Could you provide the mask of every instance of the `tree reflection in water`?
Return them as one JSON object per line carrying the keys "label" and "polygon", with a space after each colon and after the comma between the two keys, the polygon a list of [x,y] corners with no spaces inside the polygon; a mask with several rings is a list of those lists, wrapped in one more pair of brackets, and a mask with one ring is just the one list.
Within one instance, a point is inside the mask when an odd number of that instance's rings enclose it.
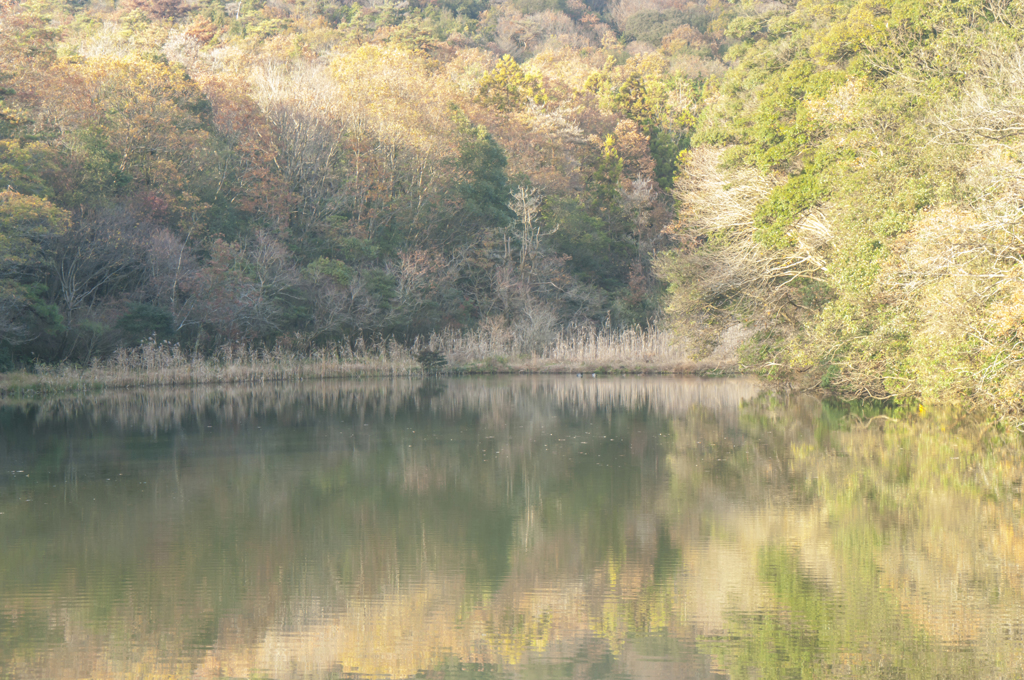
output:
{"label": "tree reflection in water", "polygon": [[5,405],[0,411],[0,676],[6,678],[121,677],[528,677],[1013,677],[1024,672],[1024,552],[1020,492],[1024,466],[1017,437],[948,416],[890,413],[884,418],[806,397],[781,398],[746,380],[541,377],[378,380],[108,393],[92,398]]}

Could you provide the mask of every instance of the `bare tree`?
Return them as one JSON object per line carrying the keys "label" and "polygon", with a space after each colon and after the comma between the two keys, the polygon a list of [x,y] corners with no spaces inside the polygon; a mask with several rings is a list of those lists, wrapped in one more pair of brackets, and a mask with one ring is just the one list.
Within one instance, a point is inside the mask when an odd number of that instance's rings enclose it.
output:
{"label": "bare tree", "polygon": [[1024,49],[1008,54],[990,54],[979,60],[978,69],[979,73],[966,84],[963,98],[952,109],[939,116],[938,124],[940,132],[935,141],[967,142],[982,140],[1004,141],[1021,136],[1024,132]]}
{"label": "bare tree", "polygon": [[58,240],[51,275],[53,294],[65,315],[70,319],[81,310],[90,308],[99,302],[104,296],[132,291],[140,285],[144,271],[145,253],[143,241],[140,237],[140,224],[128,208],[118,207],[79,218],[72,228]]}
{"label": "bare tree", "polygon": [[171,310],[176,332],[200,322],[195,313],[198,300],[195,293],[200,275],[200,267],[188,244],[188,238],[183,240],[165,227],[151,231],[145,245],[147,270],[146,285],[148,296],[162,304],[167,304]]}
{"label": "bare tree", "polygon": [[693,151],[677,182],[674,193],[681,206],[679,222],[667,231],[678,240],[680,248],[657,259],[657,270],[672,286],[669,296],[669,310],[686,328],[693,341],[709,350],[718,343],[721,331],[740,320],[759,326],[781,327],[793,320],[788,316],[800,305],[789,283],[796,279],[822,279],[826,253],[831,246],[831,229],[825,213],[809,211],[789,231],[795,246],[784,248],[766,247],[756,237],[755,210],[768,197],[775,185],[772,179],[751,168],[722,168],[721,150],[703,147]]}
{"label": "bare tree", "polygon": [[703,147],[693,152],[676,185],[673,195],[681,202],[680,224],[674,232],[677,237],[691,245],[713,244],[700,250],[700,286],[709,295],[730,300],[738,295],[757,296],[762,305],[781,292],[780,287],[796,278],[816,278],[823,265],[820,250],[829,246],[831,231],[824,213],[810,212],[801,218],[791,230],[798,247],[786,250],[765,247],[755,237],[755,210],[775,186],[773,181],[753,168],[724,169],[721,165],[721,150]]}
{"label": "bare tree", "polygon": [[256,336],[281,330],[279,324],[288,304],[297,301],[296,287],[301,283],[301,277],[284,246],[266,230],[259,230],[243,249],[243,267],[246,277],[238,289],[238,321],[247,334]]}
{"label": "bare tree", "polygon": [[342,333],[347,326],[354,326],[355,313],[350,286],[343,285],[338,281],[322,271],[308,270],[309,274],[308,296],[312,306],[308,330],[311,340]]}
{"label": "bare tree", "polygon": [[638,176],[620,188],[621,200],[624,210],[629,216],[633,223],[635,235],[639,238],[642,234],[646,233],[651,225],[652,213],[657,196],[653,182],[648,178]]}
{"label": "bare tree", "polygon": [[524,267],[529,260],[541,251],[541,238],[557,233],[558,227],[544,233],[542,223],[538,218],[543,197],[536,189],[519,186],[516,190],[511,192],[512,200],[507,203],[507,207],[515,213],[517,219],[510,225],[510,229],[505,236],[505,259],[511,258],[512,242],[512,232],[516,231],[520,245],[519,266]]}
{"label": "bare tree", "polygon": [[300,196],[299,215],[302,226],[308,227],[321,219],[328,198],[335,193],[342,179],[336,169],[343,131],[337,108],[337,85],[324,67],[303,63],[289,66],[269,64],[254,70],[251,78],[252,96],[276,130],[284,150],[279,162],[281,171]]}

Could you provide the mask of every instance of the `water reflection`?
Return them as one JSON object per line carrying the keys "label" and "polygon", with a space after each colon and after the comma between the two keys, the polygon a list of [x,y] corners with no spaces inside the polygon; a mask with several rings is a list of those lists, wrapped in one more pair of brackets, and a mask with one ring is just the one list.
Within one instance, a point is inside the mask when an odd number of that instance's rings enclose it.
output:
{"label": "water reflection", "polygon": [[0,678],[273,677],[586,677],[591,678],[830,677],[1015,677],[1024,672],[1024,542],[1020,498],[1024,459],[1015,436],[936,417],[898,416],[898,422],[832,407],[807,396],[783,400],[744,380],[528,377],[520,378],[361,381],[120,393],[0,407]]}

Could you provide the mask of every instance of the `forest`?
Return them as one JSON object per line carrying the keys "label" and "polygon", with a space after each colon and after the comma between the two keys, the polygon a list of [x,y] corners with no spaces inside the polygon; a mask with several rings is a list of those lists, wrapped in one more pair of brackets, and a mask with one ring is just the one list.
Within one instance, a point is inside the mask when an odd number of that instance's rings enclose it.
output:
{"label": "forest", "polygon": [[669,327],[701,357],[729,338],[741,338],[739,366],[787,384],[827,390],[844,397],[954,403],[1019,413],[1024,383],[1024,165],[1024,4],[1015,0],[805,0],[781,2],[656,0],[373,0],[349,4],[327,0],[0,0],[0,371],[63,362],[82,365],[144,342],[168,342],[200,354],[232,342],[269,347],[387,338],[403,344],[432,333],[469,331],[499,321],[521,338],[523,347],[544,347],[566,328]]}
{"label": "forest", "polygon": [[687,147],[694,123],[701,76],[721,70],[721,39],[695,31],[686,20],[707,28],[715,11],[702,5],[632,16],[621,24],[650,37],[665,33],[664,47],[630,47],[590,6],[450,4],[186,4],[161,0],[151,3],[22,4],[6,8],[0,48],[4,90],[0,150],[0,342],[7,367],[31,361],[87,361],[153,337],[201,350],[232,341],[270,345],[299,337],[312,342],[369,335],[405,341],[441,329],[469,329],[497,317],[541,344],[568,322],[644,326],[657,316],[660,285],[651,266],[673,212],[670,190],[679,153]]}

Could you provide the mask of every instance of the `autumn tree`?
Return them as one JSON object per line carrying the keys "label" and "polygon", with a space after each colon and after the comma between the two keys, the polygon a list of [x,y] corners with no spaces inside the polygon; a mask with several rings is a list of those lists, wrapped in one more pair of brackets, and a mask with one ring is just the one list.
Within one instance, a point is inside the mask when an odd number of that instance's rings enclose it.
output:
{"label": "autumn tree", "polygon": [[444,210],[442,195],[450,183],[448,177],[458,146],[459,130],[450,110],[456,95],[448,79],[432,70],[422,55],[404,49],[366,46],[338,56],[331,65],[339,90],[338,108],[347,134],[342,161],[348,171],[341,198],[355,236],[378,238],[395,252],[436,225]]}
{"label": "autumn tree", "polygon": [[[283,232],[288,229],[295,198],[281,168],[282,152],[276,132],[256,103],[247,94],[245,84],[237,81],[218,79],[205,83],[204,92],[212,107],[212,121],[220,143],[214,150],[216,188],[211,202],[216,207],[226,204],[235,205],[249,216],[277,232]],[[226,233],[222,226],[221,233]]]}
{"label": "autumn tree", "polygon": [[[131,0],[110,17],[76,0],[69,4],[8,6],[0,18],[0,187],[66,210],[71,228],[48,240],[32,266],[17,266],[5,278],[4,319],[54,312],[46,333],[20,325],[50,357],[80,360],[155,333],[205,349],[227,339],[263,342],[293,331],[326,340],[359,331],[413,335],[447,324],[469,326],[494,313],[542,337],[559,323],[583,315],[602,316],[614,302],[662,223],[664,175],[673,175],[659,144],[664,130],[678,147],[684,126],[670,127],[678,112],[699,113],[693,92],[672,79],[669,62],[648,49],[625,49],[596,13],[599,3],[518,2],[487,10],[486,3],[441,3],[466,13],[456,17],[430,3],[422,7],[338,5],[301,7],[247,0],[230,9],[207,4],[191,7],[176,0]],[[604,60],[597,88],[585,89],[582,82]],[[515,59],[541,47],[548,48],[529,61]],[[700,42],[688,32],[675,40]]]}
{"label": "autumn tree", "polygon": [[651,156],[649,139],[643,132],[639,124],[630,118],[618,123],[613,134],[613,141],[615,149],[622,162],[622,178],[628,180],[637,179],[653,181],[655,173],[655,161]]}
{"label": "autumn tree", "polygon": [[330,199],[337,195],[343,182],[339,157],[344,129],[337,106],[337,85],[325,68],[299,62],[292,64],[269,64],[252,72],[250,79],[252,97],[275,130],[283,152],[276,160],[275,166],[281,170],[290,190],[298,197],[294,227],[300,231],[317,227],[331,211]]}
{"label": "autumn tree", "polygon": [[152,218],[168,220],[170,224],[196,222],[216,194],[215,159],[208,116],[209,104],[198,87],[179,66],[137,58],[93,58],[66,65],[69,75],[80,80],[95,109],[92,119],[68,136],[66,143],[71,152],[85,170],[80,177],[69,178],[67,192],[82,195],[87,187],[91,194],[83,198],[96,208],[103,208],[95,193],[137,197],[136,209],[153,208]]}
{"label": "autumn tree", "polygon": [[187,12],[188,6],[184,0],[122,0],[120,7],[124,10],[129,12],[137,9],[149,16],[158,19],[178,18]]}

